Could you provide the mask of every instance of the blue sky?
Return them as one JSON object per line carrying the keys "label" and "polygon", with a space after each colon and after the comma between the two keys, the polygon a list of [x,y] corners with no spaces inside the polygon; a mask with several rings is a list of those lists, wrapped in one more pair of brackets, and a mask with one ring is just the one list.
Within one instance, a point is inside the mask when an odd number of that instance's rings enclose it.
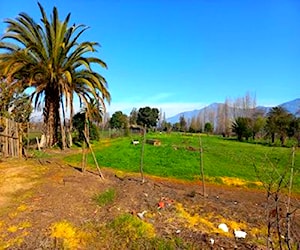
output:
{"label": "blue sky", "polygon": [[[300,97],[300,1],[296,0],[245,0],[241,1],[235,0],[112,0],[72,0],[39,0],[49,15],[52,11],[52,7],[57,6],[61,20],[70,12],[71,16],[70,24],[84,24],[90,27],[82,36],[83,40],[95,41],[101,44],[97,55],[108,64],[108,70],[96,69],[106,78],[113,101],[106,107],[110,113],[120,110],[127,114],[133,109],[147,106],[159,108],[169,117],[180,112],[201,108],[214,102],[224,102],[227,97],[233,99],[243,96],[248,92],[256,94],[257,105],[274,106]],[[14,18],[21,12],[26,12],[36,20],[41,19],[37,1],[29,0],[0,1],[0,30],[2,35],[6,27],[2,20],[6,18]]]}

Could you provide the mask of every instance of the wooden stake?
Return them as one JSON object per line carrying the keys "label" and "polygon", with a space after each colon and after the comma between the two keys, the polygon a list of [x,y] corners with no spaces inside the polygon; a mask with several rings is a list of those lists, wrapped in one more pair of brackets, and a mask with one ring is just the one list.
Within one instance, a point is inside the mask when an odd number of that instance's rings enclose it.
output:
{"label": "wooden stake", "polygon": [[85,139],[82,145],[82,172],[84,172],[86,168],[86,158],[87,160],[86,155],[86,144]]}
{"label": "wooden stake", "polygon": [[290,210],[291,196],[293,181],[294,170],[295,152],[295,146],[293,146],[292,151],[292,162],[290,172],[290,178],[288,190],[287,210],[286,217],[286,226],[287,228],[286,235],[285,239],[289,250],[290,249],[291,249],[290,241],[291,239],[291,232],[290,234],[291,228],[291,212]]}
{"label": "wooden stake", "polygon": [[144,149],[146,134],[146,127],[144,127],[143,132],[143,139],[142,143],[141,156],[140,166],[140,170],[142,181],[143,184],[145,181],[143,171],[143,165],[144,153]]}
{"label": "wooden stake", "polygon": [[99,175],[103,180],[104,178],[104,177],[101,171],[96,158],[93,150],[86,135],[85,130],[84,132],[84,137],[87,144],[87,145],[91,151],[92,155],[98,171]]}
{"label": "wooden stake", "polygon": [[82,152],[83,150],[82,155],[83,153],[82,158],[82,172],[84,172],[86,168],[87,157],[86,152],[87,154],[86,149],[86,144],[89,138],[87,131],[88,130],[87,123],[87,113],[85,113],[84,128],[83,133],[85,138],[84,139],[82,147]]}
{"label": "wooden stake", "polygon": [[202,178],[202,190],[203,196],[205,199],[205,186],[204,173],[203,158],[203,152],[202,143],[201,136],[199,133],[199,145],[200,161],[200,170]]}

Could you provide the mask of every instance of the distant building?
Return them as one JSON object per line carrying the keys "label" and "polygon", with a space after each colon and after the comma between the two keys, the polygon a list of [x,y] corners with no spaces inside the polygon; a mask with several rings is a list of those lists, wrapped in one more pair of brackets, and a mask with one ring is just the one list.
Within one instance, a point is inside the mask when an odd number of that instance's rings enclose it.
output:
{"label": "distant building", "polygon": [[135,134],[142,133],[143,129],[143,127],[139,125],[130,125],[129,130],[130,128],[130,132]]}

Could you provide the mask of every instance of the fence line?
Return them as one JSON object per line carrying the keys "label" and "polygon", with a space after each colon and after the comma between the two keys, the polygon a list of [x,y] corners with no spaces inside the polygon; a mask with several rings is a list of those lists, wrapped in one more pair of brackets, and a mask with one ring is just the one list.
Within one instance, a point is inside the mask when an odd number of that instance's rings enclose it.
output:
{"label": "fence line", "polygon": [[21,157],[22,155],[22,135],[20,131],[20,124],[6,118],[2,117],[0,117],[0,156],[5,157]]}

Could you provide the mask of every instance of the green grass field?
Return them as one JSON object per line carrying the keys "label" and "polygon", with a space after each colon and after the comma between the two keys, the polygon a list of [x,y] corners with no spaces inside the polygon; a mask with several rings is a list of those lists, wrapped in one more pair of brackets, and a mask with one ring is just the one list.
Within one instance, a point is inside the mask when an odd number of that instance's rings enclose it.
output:
{"label": "green grass field", "polygon": [[[253,184],[261,179],[265,182],[270,182],[270,178],[278,179],[278,175],[282,175],[285,171],[291,167],[292,153],[292,148],[272,147],[241,142],[220,137],[201,135],[205,180],[215,182],[224,182],[222,178],[226,177],[233,180],[238,179],[248,182],[249,186]],[[147,174],[163,177],[170,177],[187,180],[200,180],[200,155],[199,150],[200,144],[199,135],[186,135],[178,133],[166,134],[151,133],[147,134],[147,139],[159,139],[161,142],[161,146],[156,146],[145,144],[143,171]],[[95,152],[98,163],[103,167],[107,167],[129,172],[139,172],[141,157],[141,143],[142,139],[138,134],[137,136],[109,139],[94,143],[93,148]],[[300,192],[300,178],[299,176],[300,164],[299,148],[295,153],[294,192]],[[66,160],[71,163],[80,164],[81,160],[81,154],[67,157]],[[88,159],[88,165],[94,166],[93,158],[89,154]],[[140,145],[134,145],[131,144],[131,139],[139,139]],[[257,175],[254,165],[259,170]],[[286,179],[287,181],[289,177],[288,174]]]}

